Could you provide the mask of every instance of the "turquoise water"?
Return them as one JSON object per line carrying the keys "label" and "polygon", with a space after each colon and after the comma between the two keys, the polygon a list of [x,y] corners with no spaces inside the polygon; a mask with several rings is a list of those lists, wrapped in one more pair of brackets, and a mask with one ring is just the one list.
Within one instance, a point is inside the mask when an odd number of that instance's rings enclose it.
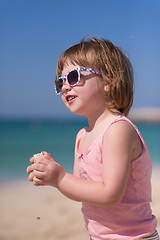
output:
{"label": "turquoise water", "polygon": [[[50,152],[54,156],[55,160],[61,164],[65,169],[67,171],[72,172],[74,157],[74,143],[76,135],[79,129],[87,125],[87,122],[83,121],[26,121],[1,121],[0,124],[0,180],[9,180],[15,178],[27,178],[26,168],[29,163],[29,158],[34,154],[42,151],[43,150]],[[146,142],[149,149],[153,165],[160,164],[160,124],[149,124],[135,123],[141,132]]]}

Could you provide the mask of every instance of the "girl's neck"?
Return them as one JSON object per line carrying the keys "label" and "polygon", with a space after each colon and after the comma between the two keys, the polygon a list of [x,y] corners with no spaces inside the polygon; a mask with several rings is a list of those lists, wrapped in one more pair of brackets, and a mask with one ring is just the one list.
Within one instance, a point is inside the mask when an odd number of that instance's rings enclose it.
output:
{"label": "girl's neck", "polygon": [[89,116],[88,119],[88,125],[89,123],[88,131],[92,131],[94,129],[101,128],[101,126],[105,125],[110,124],[110,122],[114,120],[117,116],[121,114],[119,111],[111,111],[106,108],[105,109],[100,111],[95,114],[93,115],[95,116]]}

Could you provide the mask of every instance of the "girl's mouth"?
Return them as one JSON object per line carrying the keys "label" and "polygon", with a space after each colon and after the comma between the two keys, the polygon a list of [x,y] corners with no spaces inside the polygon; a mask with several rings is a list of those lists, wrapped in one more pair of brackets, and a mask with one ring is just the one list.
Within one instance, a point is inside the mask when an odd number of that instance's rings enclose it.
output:
{"label": "girl's mouth", "polygon": [[67,102],[71,102],[76,98],[78,97],[76,96],[67,96],[66,98]]}

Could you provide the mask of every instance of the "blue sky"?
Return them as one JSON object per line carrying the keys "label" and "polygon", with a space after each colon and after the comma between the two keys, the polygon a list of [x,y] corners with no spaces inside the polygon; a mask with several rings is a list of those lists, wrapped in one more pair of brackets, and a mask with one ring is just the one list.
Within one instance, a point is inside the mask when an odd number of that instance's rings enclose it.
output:
{"label": "blue sky", "polygon": [[83,0],[79,1],[73,0],[14,0],[0,0],[0,118],[26,118],[24,117],[40,118],[69,117],[73,115],[62,105],[61,98],[56,96],[54,92],[54,83],[56,67],[56,63],[60,54],[67,48],[79,42],[84,36],[89,35],[108,39],[118,46],[120,46],[129,57],[133,65],[135,73],[135,92],[133,108],[142,107],[160,107],[160,63],[159,59],[160,51],[160,0],[102,0],[97,1],[89,0]]}

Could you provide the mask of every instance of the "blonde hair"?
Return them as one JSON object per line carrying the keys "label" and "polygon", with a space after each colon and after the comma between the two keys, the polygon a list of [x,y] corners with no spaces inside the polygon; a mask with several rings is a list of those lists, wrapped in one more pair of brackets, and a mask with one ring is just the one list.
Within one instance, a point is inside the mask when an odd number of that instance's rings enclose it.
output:
{"label": "blonde hair", "polygon": [[74,65],[78,65],[82,67],[86,67],[95,69],[100,71],[100,73],[104,82],[104,86],[107,106],[110,110],[115,109],[128,116],[128,114],[133,102],[133,87],[134,77],[132,65],[128,57],[124,54],[120,48],[114,45],[108,40],[93,38],[87,40],[83,39],[80,43],[71,47],[64,52],[60,57],[57,64],[57,79],[61,74],[65,65],[68,61]]}

